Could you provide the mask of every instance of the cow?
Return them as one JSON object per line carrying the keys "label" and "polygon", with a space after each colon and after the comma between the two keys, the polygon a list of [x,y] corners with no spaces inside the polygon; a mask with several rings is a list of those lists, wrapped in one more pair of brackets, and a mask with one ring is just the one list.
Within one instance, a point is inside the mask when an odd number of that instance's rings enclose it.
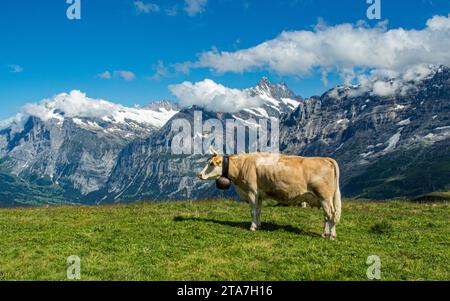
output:
{"label": "cow", "polygon": [[324,215],[324,222],[322,236],[332,240],[336,239],[336,224],[340,222],[341,212],[341,196],[339,184],[340,173],[338,164],[334,159],[319,157],[305,157],[266,153],[259,153],[232,155],[227,156],[218,154],[215,150],[210,149],[212,157],[208,159],[207,164],[197,177],[202,180],[217,180],[222,177],[228,178],[233,183],[241,199],[251,205],[252,222],[250,230],[255,231],[261,227],[260,217],[262,202],[266,199],[272,199],[287,204],[304,200],[304,196],[311,195],[316,197],[305,199],[314,207],[322,207]]}

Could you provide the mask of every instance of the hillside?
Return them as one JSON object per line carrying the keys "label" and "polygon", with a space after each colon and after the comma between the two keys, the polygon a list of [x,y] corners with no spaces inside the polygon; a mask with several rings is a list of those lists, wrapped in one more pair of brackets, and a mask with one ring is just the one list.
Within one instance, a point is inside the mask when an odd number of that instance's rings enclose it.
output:
{"label": "hillside", "polygon": [[450,225],[448,221],[450,203],[420,204],[405,202],[372,202],[368,203],[345,201],[342,224],[338,228],[338,240],[333,242],[321,238],[322,213],[315,209],[266,205],[262,212],[263,230],[255,233],[248,231],[250,218],[247,205],[229,201],[207,201],[203,202],[159,203],[140,203],[129,205],[86,207],[46,207],[22,209],[0,209],[0,280],[66,280],[67,256],[78,255],[81,259],[81,280],[366,280],[366,258],[371,255],[379,255],[382,265],[382,280],[450,280]]}

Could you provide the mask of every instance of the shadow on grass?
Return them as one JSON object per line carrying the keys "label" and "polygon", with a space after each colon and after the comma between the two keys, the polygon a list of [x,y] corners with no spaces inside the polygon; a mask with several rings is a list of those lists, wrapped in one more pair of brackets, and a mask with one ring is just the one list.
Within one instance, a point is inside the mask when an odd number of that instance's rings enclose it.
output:
{"label": "shadow on grass", "polygon": [[[249,230],[251,222],[220,221],[222,220],[210,219],[206,218],[186,217],[178,216],[173,219],[176,222],[182,222],[189,221],[209,223],[213,223],[221,225]],[[275,223],[269,222],[263,223],[262,224],[261,230],[270,232],[282,230],[283,231],[301,235],[304,235],[312,237],[322,237],[319,234],[312,232],[304,230],[300,228],[288,225],[280,225]]]}

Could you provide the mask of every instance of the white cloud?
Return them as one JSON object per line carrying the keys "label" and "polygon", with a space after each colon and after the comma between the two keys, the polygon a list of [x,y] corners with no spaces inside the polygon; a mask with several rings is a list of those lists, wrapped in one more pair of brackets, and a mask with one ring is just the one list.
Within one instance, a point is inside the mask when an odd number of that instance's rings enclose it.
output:
{"label": "white cloud", "polygon": [[105,71],[105,72],[99,74],[96,76],[102,79],[108,79],[108,80],[112,78],[112,76],[110,72],[109,71]]}
{"label": "white cloud", "polygon": [[186,13],[190,16],[195,16],[195,15],[203,13],[205,10],[208,0],[185,0],[185,5],[184,9]]}
{"label": "white cloud", "polygon": [[22,113],[20,113],[15,116],[8,118],[4,120],[0,120],[0,130],[7,128],[13,124],[17,124],[22,125],[24,120],[24,117]]}
{"label": "white cloud", "polygon": [[184,82],[180,84],[169,86],[170,91],[179,99],[181,104],[185,106],[189,106],[196,105],[204,108],[210,111],[221,112],[226,112],[230,113],[239,111],[245,108],[258,107],[263,104],[263,100],[258,97],[252,97],[245,91],[228,88],[209,79],[204,80],[196,83],[188,82]]}
{"label": "white cloud", "polygon": [[111,71],[105,71],[97,75],[97,77],[101,79],[110,80],[114,78],[120,78],[127,81],[131,81],[135,79],[137,77],[136,76],[133,72],[124,70],[121,70],[117,71],[109,72]]}
{"label": "white cloud", "polygon": [[147,14],[151,12],[158,12],[160,11],[160,7],[156,4],[152,3],[145,3],[141,1],[136,1],[135,0],[134,5],[138,13],[143,13]]}
{"label": "white cloud", "polygon": [[197,61],[184,63],[184,68],[209,68],[219,73],[231,72],[240,73],[263,69],[273,71],[282,75],[308,75],[319,70],[333,70],[350,76],[356,68],[379,69],[396,72],[403,72],[413,65],[423,64],[450,65],[450,16],[436,16],[428,20],[425,28],[421,30],[406,30],[402,28],[387,30],[385,22],[373,28],[369,28],[365,25],[344,24],[333,26],[322,24],[311,31],[289,31],[283,32],[277,37],[250,48],[231,52],[214,49],[210,51],[201,53]]}
{"label": "white cloud", "polygon": [[382,97],[386,97],[391,96],[396,94],[396,90],[397,92],[400,86],[398,81],[388,82],[390,81],[375,81],[373,87],[373,92],[374,94]]}
{"label": "white cloud", "polygon": [[106,101],[100,100],[88,99],[85,94],[77,90],[75,90],[70,92],[70,94],[62,93],[51,99],[45,99],[38,103],[34,103],[26,104],[23,108],[23,114],[37,117],[45,121],[53,118],[58,115],[54,112],[57,110],[64,112],[65,116],[70,117],[99,117],[107,115],[113,110],[115,105]]}
{"label": "white cloud", "polygon": [[24,71],[23,67],[19,66],[21,65],[10,64],[12,65],[8,65],[8,66],[10,73],[20,73]]}
{"label": "white cloud", "polygon": [[120,70],[122,71],[114,71],[114,77],[118,77],[123,79],[127,81],[131,81],[135,79],[136,77],[134,73],[130,71]]}
{"label": "white cloud", "polygon": [[[146,108],[142,108],[136,107],[132,108],[113,103],[102,99],[94,99],[87,97],[85,93],[77,90],[74,90],[69,93],[62,93],[55,96],[53,98],[45,99],[38,103],[31,103],[24,106],[21,113],[14,117],[4,121],[0,121],[0,128],[8,126],[13,122],[18,123],[23,122],[29,116],[34,116],[39,118],[44,121],[52,119],[58,119],[62,121],[65,117],[74,118],[100,118],[106,121],[117,123],[126,123],[130,120],[140,123],[149,124],[160,127],[164,125],[167,121],[177,113],[178,111],[161,109],[157,111]],[[64,112],[64,115],[59,114],[59,112]]]}
{"label": "white cloud", "polygon": [[449,13],[449,17],[441,16],[435,16],[427,21],[427,27],[431,29],[432,30],[450,30],[450,24],[449,19],[450,15]]}
{"label": "white cloud", "polygon": [[333,89],[329,92],[329,96],[336,98],[339,98],[345,96],[352,97],[356,97],[366,93],[370,93],[376,96],[385,97],[389,97],[397,95],[406,95],[412,92],[417,91],[419,83],[426,79],[431,77],[442,70],[439,66],[433,65],[420,64],[418,65],[413,65],[404,72],[400,73],[393,71],[379,69],[371,71],[369,74],[360,74],[354,73],[352,76],[356,77],[357,85],[350,85],[351,89],[345,89],[340,91],[339,87]]}

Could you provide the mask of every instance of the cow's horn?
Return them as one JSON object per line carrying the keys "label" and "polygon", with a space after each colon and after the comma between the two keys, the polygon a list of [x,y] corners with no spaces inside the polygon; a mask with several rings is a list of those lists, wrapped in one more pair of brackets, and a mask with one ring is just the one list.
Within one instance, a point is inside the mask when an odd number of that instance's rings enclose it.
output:
{"label": "cow's horn", "polygon": [[211,145],[209,148],[210,155],[211,154],[217,156],[218,154],[219,153],[215,150],[214,149]]}

